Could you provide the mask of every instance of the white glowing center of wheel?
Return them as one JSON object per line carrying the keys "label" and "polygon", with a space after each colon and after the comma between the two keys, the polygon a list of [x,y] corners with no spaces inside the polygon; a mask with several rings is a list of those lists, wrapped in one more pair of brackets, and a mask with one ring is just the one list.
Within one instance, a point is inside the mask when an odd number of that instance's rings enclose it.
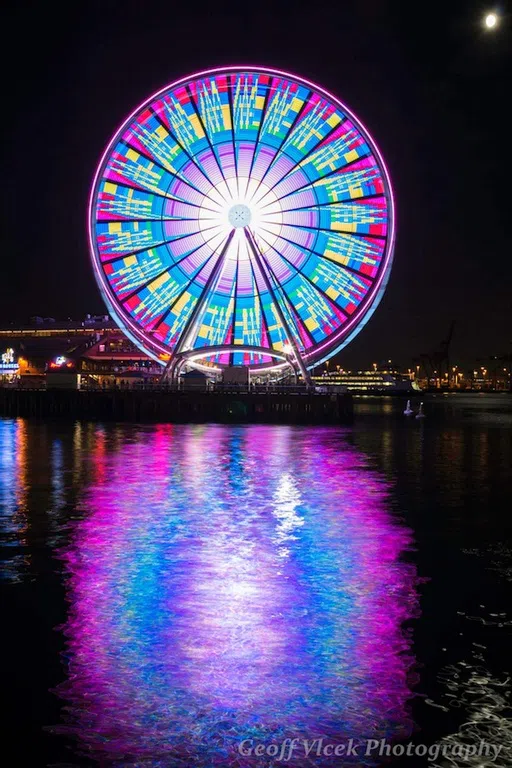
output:
{"label": "white glowing center of wheel", "polygon": [[229,209],[228,216],[229,223],[235,228],[248,226],[252,217],[250,208],[244,204],[235,204]]}
{"label": "white glowing center of wheel", "polygon": [[200,204],[198,215],[199,229],[211,250],[221,249],[230,233],[234,234],[233,241],[226,254],[226,260],[251,260],[251,253],[243,229],[249,226],[253,234],[259,237],[259,248],[263,254],[273,247],[280,234],[283,223],[283,215],[279,201],[273,189],[261,181],[251,180],[245,176],[237,179],[230,179],[211,188]]}

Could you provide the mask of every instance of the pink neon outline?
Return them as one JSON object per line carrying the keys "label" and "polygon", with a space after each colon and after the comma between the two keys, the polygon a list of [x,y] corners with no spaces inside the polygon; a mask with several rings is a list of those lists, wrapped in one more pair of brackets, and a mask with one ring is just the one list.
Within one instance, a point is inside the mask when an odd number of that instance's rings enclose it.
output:
{"label": "pink neon outline", "polygon": [[[232,72],[260,72],[293,80],[321,93],[341,108],[359,128],[377,157],[388,189],[390,231],[387,237],[384,261],[380,275],[369,296],[358,306],[355,316],[338,333],[331,336],[303,357],[307,359],[311,354],[321,352],[327,347],[332,347],[326,358],[316,360],[307,367],[318,365],[338,352],[354,338],[375,311],[384,293],[379,294],[385,277],[387,282],[382,288],[382,292],[388,281],[393,258],[396,234],[395,221],[395,200],[388,170],[382,155],[372,136],[358,117],[339,99],[327,90],[311,81],[286,71],[265,67],[233,65],[198,71],[165,86],[143,101],[125,120],[113,135],[105,149],[96,170],[89,195],[88,214],[88,235],[90,252],[100,290],[112,314],[122,329],[126,330],[125,323],[129,325],[134,335],[139,338],[149,356],[158,362],[162,362],[155,353],[149,352],[146,346],[149,338],[140,327],[133,323],[132,318],[122,316],[125,312],[114,295],[110,296],[112,290],[100,266],[100,257],[96,258],[96,244],[93,240],[92,223],[93,205],[95,201],[96,186],[105,162],[114,143],[138,113],[158,97],[182,84],[201,77]],[[163,354],[172,355],[172,351],[151,339],[153,347],[160,350]],[[336,347],[336,342],[340,336],[346,337],[340,346]],[[359,330],[348,333],[355,323],[359,323]]]}

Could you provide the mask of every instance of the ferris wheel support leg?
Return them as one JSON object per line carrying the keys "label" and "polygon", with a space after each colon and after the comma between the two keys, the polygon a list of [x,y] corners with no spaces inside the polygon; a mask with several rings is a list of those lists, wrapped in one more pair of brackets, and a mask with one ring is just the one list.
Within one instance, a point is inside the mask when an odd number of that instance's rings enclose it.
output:
{"label": "ferris wheel support leg", "polygon": [[179,382],[179,378],[187,362],[185,358],[180,358],[176,365],[175,374],[176,383],[178,384]]}
{"label": "ferris wheel support leg", "polygon": [[172,384],[179,387],[180,381],[180,377],[184,368],[187,363],[187,358],[182,355],[177,355],[174,359],[173,364],[169,371],[169,377]]}
{"label": "ferris wheel support leg", "polygon": [[236,230],[232,229],[227,238],[211,273],[206,282],[202,292],[178,340],[175,350],[176,358],[190,346],[193,340],[192,335],[196,322],[199,317],[205,302],[208,298],[210,289],[219,275],[224,265],[224,258]]}
{"label": "ferris wheel support leg", "polygon": [[267,274],[261,253],[252,233],[248,227],[244,227],[245,236],[249,244],[252,253],[261,273],[267,289],[273,301],[281,323],[286,333],[287,338],[293,352],[293,356],[308,388],[313,386],[311,378],[303,360],[293,335],[278,301],[270,280]]}
{"label": "ferris wheel support leg", "polygon": [[160,378],[160,384],[164,384],[165,382],[169,382],[172,384],[176,383],[176,374],[178,365],[182,359],[178,356],[173,356],[166,365],[162,374]]}
{"label": "ferris wheel support leg", "polygon": [[160,378],[159,382],[161,385],[165,383],[169,378],[170,369],[172,365],[174,359],[170,358],[168,362],[167,362],[161,375]]}
{"label": "ferris wheel support leg", "polygon": [[234,228],[230,233],[222,249],[218,259],[205,285],[202,293],[198,300],[196,305],[181,334],[176,345],[174,354],[167,364],[161,377],[160,382],[170,381],[172,385],[178,384],[179,379],[180,370],[184,362],[180,354],[185,350],[190,340],[191,332],[203,306],[205,300],[208,296],[209,290],[211,286],[219,274],[224,263],[224,258],[234,234]]}
{"label": "ferris wheel support leg", "polygon": [[298,374],[297,365],[292,361],[291,360],[290,364],[292,371],[295,386],[297,383],[298,385]]}

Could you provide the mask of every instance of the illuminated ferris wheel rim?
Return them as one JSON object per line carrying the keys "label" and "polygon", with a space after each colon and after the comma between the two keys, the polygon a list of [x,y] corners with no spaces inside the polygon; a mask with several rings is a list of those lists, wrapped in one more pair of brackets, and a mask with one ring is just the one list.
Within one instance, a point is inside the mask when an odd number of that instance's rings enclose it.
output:
{"label": "illuminated ferris wheel rim", "polygon": [[[308,370],[332,357],[351,341],[368,321],[380,302],[389,279],[393,258],[396,233],[394,196],[389,172],[380,150],[373,137],[359,118],[336,96],[315,82],[285,70],[255,65],[231,65],[205,69],[183,77],[159,89],[139,104],[128,116],[114,133],[107,144],[96,169],[89,196],[88,213],[88,238],[96,277],[109,310],[120,327],[133,342],[144,350],[150,358],[163,365],[174,355],[168,346],[154,338],[148,339],[148,335],[119,305],[97,257],[97,243],[94,235],[95,213],[99,189],[98,185],[113,149],[120,138],[142,112],[160,98],[173,92],[178,88],[209,77],[240,74],[263,74],[276,78],[284,78],[295,84],[306,86],[313,94],[322,96],[341,110],[354,124],[367,142],[376,160],[384,182],[384,194],[388,207],[388,228],[382,264],[375,282],[351,319],[335,333],[302,354],[303,362]],[[224,213],[232,227],[248,230],[251,223],[251,211],[243,202],[234,201]],[[212,345],[197,349],[188,349],[183,356],[195,367],[202,369],[216,369],[215,365],[202,363],[218,353],[224,347]],[[265,347],[265,355],[276,362],[259,363],[250,367],[261,372],[281,369],[293,361],[290,353],[270,347]],[[262,354],[264,349],[242,343],[237,349],[241,351],[256,350]],[[234,224],[235,209],[246,209],[235,211],[245,217],[242,223]]]}

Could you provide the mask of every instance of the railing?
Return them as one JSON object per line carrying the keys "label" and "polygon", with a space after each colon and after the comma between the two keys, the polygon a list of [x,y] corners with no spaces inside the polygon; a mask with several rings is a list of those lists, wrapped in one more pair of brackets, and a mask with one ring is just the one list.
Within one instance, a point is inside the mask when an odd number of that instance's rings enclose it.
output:
{"label": "railing", "polygon": [[289,385],[285,384],[237,384],[233,383],[227,384],[194,383],[184,382],[174,385],[163,383],[154,384],[150,382],[136,381],[124,386],[120,384],[102,387],[82,386],[81,389],[85,391],[137,391],[160,392],[198,392],[216,394],[275,394],[302,395],[321,391],[316,387],[308,387],[304,384],[300,385],[293,384]]}
{"label": "railing", "polygon": [[[182,382],[175,384],[135,380],[124,385],[120,383],[113,383],[103,386],[95,385],[91,382],[83,382],[78,389],[84,392],[134,392],[138,391],[155,392],[195,392],[209,394],[249,395],[254,394],[303,395],[317,394],[328,395],[346,393],[345,388],[333,386],[328,388],[324,386],[308,386],[304,384],[268,384],[222,383]],[[24,380],[23,385],[17,384],[0,382],[0,388],[29,391],[43,391],[47,389],[46,382],[39,380],[33,384]],[[52,392],[60,388],[51,387]]]}

